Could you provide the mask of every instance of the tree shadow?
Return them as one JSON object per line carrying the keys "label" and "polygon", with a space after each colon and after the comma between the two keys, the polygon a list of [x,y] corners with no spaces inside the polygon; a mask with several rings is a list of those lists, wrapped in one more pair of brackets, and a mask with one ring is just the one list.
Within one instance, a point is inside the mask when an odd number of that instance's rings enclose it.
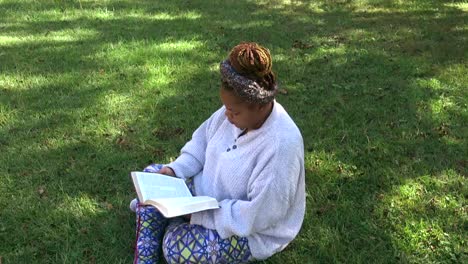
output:
{"label": "tree shadow", "polygon": [[[105,262],[110,259],[130,261],[133,238],[133,215],[127,213],[127,205],[134,193],[127,175],[151,162],[166,162],[175,157],[194,129],[219,107],[217,65],[234,45],[243,40],[255,40],[270,48],[275,58],[274,67],[287,94],[279,94],[278,101],[284,105],[303,133],[306,150],[308,197],[307,214],[301,234],[284,252],[270,259],[267,263],[326,262],[363,262],[370,256],[377,262],[408,261],[407,252],[395,244],[390,224],[383,219],[390,213],[380,209],[393,188],[422,175],[439,175],[450,169],[467,176],[467,166],[466,115],[460,108],[466,97],[454,94],[457,83],[434,90],[427,82],[433,79],[442,79],[441,73],[445,68],[462,63],[466,57],[466,31],[458,27],[467,20],[467,14],[442,2],[423,4],[407,11],[389,1],[379,1],[374,6],[392,11],[361,11],[350,1],[318,1],[312,9],[310,1],[295,1],[289,6],[276,2],[227,1],[223,3],[207,3],[203,1],[152,2],[148,1],[101,3],[90,2],[76,3],[64,1],[58,3],[61,16],[44,19],[32,14],[56,10],[57,3],[0,3],[2,35],[14,37],[37,36],[41,41],[27,39],[0,47],[0,78],[12,77],[2,82],[0,100],[18,118],[0,127],[0,147],[5,154],[0,169],[7,176],[1,188],[22,198],[14,205],[0,198],[5,228],[0,225],[1,255],[8,260],[76,262],[80,261]],[[453,96],[453,103],[446,108],[451,118],[447,119],[430,110],[431,104],[442,96]],[[29,21],[14,18],[28,8]],[[86,215],[79,215],[79,206],[90,206]],[[63,40],[59,38],[74,32],[79,37]],[[30,211],[24,209],[29,203],[37,206]],[[67,234],[69,238],[61,244],[61,234]],[[19,238],[5,239],[16,233]],[[422,211],[415,217],[425,217]],[[12,223],[22,223],[19,229]],[[91,16],[85,12],[97,12]]]}

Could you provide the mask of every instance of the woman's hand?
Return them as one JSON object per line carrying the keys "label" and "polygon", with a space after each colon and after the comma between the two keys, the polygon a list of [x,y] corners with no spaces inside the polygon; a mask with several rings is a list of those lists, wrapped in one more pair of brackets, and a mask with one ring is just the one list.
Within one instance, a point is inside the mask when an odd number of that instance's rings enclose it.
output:
{"label": "woman's hand", "polygon": [[184,215],[182,216],[185,220],[190,221],[191,219],[191,214],[187,214],[189,215]]}
{"label": "woman's hand", "polygon": [[176,176],[173,170],[169,167],[163,167],[158,171],[157,172],[157,173],[171,176],[175,177]]}

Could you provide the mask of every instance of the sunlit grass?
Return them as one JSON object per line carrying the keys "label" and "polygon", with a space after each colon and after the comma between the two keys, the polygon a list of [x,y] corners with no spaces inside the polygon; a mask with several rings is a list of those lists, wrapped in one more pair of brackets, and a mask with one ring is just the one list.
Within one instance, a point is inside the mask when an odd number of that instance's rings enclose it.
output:
{"label": "sunlit grass", "polygon": [[264,263],[370,263],[466,263],[467,181],[468,88],[466,27],[467,9],[464,1],[282,1],[110,1],[22,1],[0,0],[0,263],[131,263],[134,238],[134,216],[128,209],[128,203],[135,195],[128,173],[152,162],[164,163],[174,159],[197,126],[220,106],[218,66],[233,46],[241,41],[257,41],[271,49],[281,92],[276,99],[288,110],[304,136],[307,191],[306,217],[300,235],[285,250]]}
{"label": "sunlit grass", "polygon": [[413,254],[408,256],[410,261],[416,261],[429,255],[435,255],[446,261],[455,261],[463,256],[464,235],[462,234],[463,224],[468,218],[465,201],[465,197],[452,191],[461,188],[462,193],[467,191],[463,177],[453,171],[445,171],[435,177],[427,175],[405,181],[402,185],[398,186],[387,195],[382,196],[384,202],[380,208],[381,212],[390,220],[391,229],[395,231],[392,236],[395,243]]}

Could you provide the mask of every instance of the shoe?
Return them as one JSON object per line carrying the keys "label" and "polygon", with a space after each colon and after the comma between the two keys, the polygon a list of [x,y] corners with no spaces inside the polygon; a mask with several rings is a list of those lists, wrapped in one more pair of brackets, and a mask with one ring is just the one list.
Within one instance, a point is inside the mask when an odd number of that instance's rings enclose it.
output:
{"label": "shoe", "polygon": [[138,199],[136,198],[134,199],[130,202],[130,203],[129,207],[131,211],[136,212],[136,211],[138,204]]}

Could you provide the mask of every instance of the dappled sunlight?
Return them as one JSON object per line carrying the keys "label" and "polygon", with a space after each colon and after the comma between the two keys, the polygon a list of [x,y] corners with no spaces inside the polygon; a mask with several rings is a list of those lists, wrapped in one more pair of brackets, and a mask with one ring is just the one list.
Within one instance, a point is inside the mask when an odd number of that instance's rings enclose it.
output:
{"label": "dappled sunlight", "polygon": [[342,35],[343,35],[347,37],[347,41],[355,43],[369,43],[375,42],[381,38],[381,37],[378,33],[364,29],[360,28],[356,28],[354,29],[350,29],[343,32]]}
{"label": "dappled sunlight", "polygon": [[7,125],[7,124],[12,122],[15,118],[17,116],[18,110],[17,110],[5,105],[0,105],[0,128],[2,128]]}
{"label": "dappled sunlight", "polygon": [[28,33],[20,34],[16,31],[9,34],[1,33],[0,31],[0,38],[1,46],[11,46],[27,44],[32,44],[36,43],[45,45],[46,44],[53,45],[58,42],[59,44],[76,42],[77,41],[83,41],[94,38],[99,34],[96,30],[84,28],[85,29],[66,29],[54,31],[52,30],[45,33],[34,34]]}
{"label": "dappled sunlight", "polygon": [[120,64],[124,63],[129,64],[137,63],[142,64],[150,64],[167,68],[174,67],[174,64],[183,63],[184,58],[177,55],[187,54],[202,47],[203,43],[195,40],[189,41],[179,40],[181,41],[172,41],[168,40],[161,43],[150,43],[146,41],[140,41],[113,43],[108,44],[106,48],[99,52],[93,55],[94,58],[108,61],[108,63],[113,63]]}
{"label": "dappled sunlight", "polygon": [[[452,108],[456,106],[456,105],[450,97],[446,97],[446,96],[442,94],[439,98],[433,99],[430,101],[428,103],[431,108],[432,114],[434,119],[444,119],[439,117],[441,115],[445,115],[447,114],[446,110],[448,109],[446,108]],[[444,116],[445,119],[448,116]],[[455,109],[458,110],[462,110],[460,109]]]}
{"label": "dappled sunlight", "polygon": [[[244,23],[241,23],[231,24],[231,28],[234,30],[241,30],[246,31],[250,29],[261,27],[270,27],[274,25],[274,23],[273,21],[263,20],[257,20],[253,21],[249,21]],[[229,23],[223,23],[227,26],[232,22],[227,22]]]}
{"label": "dappled sunlight", "polygon": [[409,259],[421,257],[429,253],[454,260],[461,254],[461,248],[453,243],[464,239],[460,232],[463,227],[463,221],[467,216],[467,212],[462,195],[452,191],[463,187],[464,181],[463,176],[452,170],[445,170],[434,176],[426,175],[404,180],[401,185],[396,185],[386,194],[379,196],[383,203],[379,205],[377,212],[386,218],[386,224],[390,227],[387,231],[392,238],[394,244],[412,254]]}
{"label": "dappled sunlight", "polygon": [[[318,177],[321,179],[313,179],[316,181],[327,182],[332,183],[337,180],[342,180],[346,178],[346,180],[355,180],[363,175],[363,171],[354,164],[339,160],[338,155],[333,153],[329,153],[322,151],[307,151],[305,154],[305,160],[307,175],[310,177]],[[340,141],[337,137],[335,140]]]}
{"label": "dappled sunlight", "polygon": [[175,157],[196,128],[219,107],[219,62],[225,58],[233,46],[241,41],[256,41],[270,49],[280,89],[277,99],[286,109],[300,129],[304,139],[307,201],[306,218],[298,238],[282,252],[264,263],[364,263],[370,259],[384,263],[461,261],[466,210],[467,141],[468,99],[466,58],[467,4],[462,1],[316,0],[205,1],[97,0],[66,1],[62,0],[26,1],[0,0],[0,176],[1,208],[0,238],[7,238],[0,248],[0,261],[20,263],[131,262],[134,231],[134,216],[127,207],[134,194],[128,172],[154,162],[168,162]]}
{"label": "dappled sunlight", "polygon": [[453,2],[444,3],[443,5],[447,7],[456,8],[462,11],[467,12],[468,12],[468,2],[462,1],[456,2],[458,1],[451,1]]}
{"label": "dappled sunlight", "polygon": [[156,20],[178,20],[182,19],[189,20],[193,20],[200,19],[202,15],[199,13],[195,11],[188,11],[186,12],[181,12],[176,14],[166,13],[168,12],[163,12],[148,16],[148,18]]}
{"label": "dappled sunlight", "polygon": [[82,195],[72,197],[64,193],[61,197],[64,197],[62,201],[56,205],[56,210],[58,214],[62,214],[68,217],[74,217],[78,219],[85,217],[93,217],[100,214],[105,213],[107,208],[106,208],[99,204],[97,200],[92,198],[85,194],[80,194]]}
{"label": "dappled sunlight", "polygon": [[[322,1],[292,0],[272,0],[274,1],[266,0],[261,0],[257,1],[260,6],[268,7],[269,10],[278,10],[281,14],[285,14],[293,12],[298,8],[302,9],[321,13],[325,12]],[[299,17],[296,19],[305,19]],[[334,3],[337,4],[339,3]]]}
{"label": "dappled sunlight", "polygon": [[196,20],[201,18],[201,14],[195,11],[191,11],[167,12],[157,12],[151,13],[144,10],[133,9],[129,12],[123,12],[118,9],[114,9],[102,8],[99,10],[91,9],[80,12],[78,17],[84,16],[88,18],[96,18],[106,20],[123,19],[134,18],[141,19],[145,19],[149,21],[163,21],[186,20]]}
{"label": "dappled sunlight", "polygon": [[457,89],[452,85],[448,84],[442,81],[438,78],[432,77],[433,78],[421,79],[416,79],[415,82],[416,88],[425,89],[429,89],[429,92],[437,94],[425,103],[421,105],[419,114],[426,114],[428,109],[424,106],[428,106],[433,118],[437,120],[441,120],[447,118],[447,114],[452,114],[448,110],[454,110],[452,111],[463,113],[461,112],[465,111],[464,105],[459,105],[457,101],[457,94],[450,93]]}
{"label": "dappled sunlight", "polygon": [[159,44],[153,47],[155,49],[154,51],[168,52],[175,53],[179,52],[182,53],[192,51],[203,46],[203,42],[192,40],[194,41],[181,41],[173,42],[169,41],[164,43]]}
{"label": "dappled sunlight", "polygon": [[19,72],[13,74],[0,74],[0,86],[5,90],[12,91],[16,91],[32,89],[35,87],[48,83],[49,79],[48,77],[43,75],[37,74],[38,75],[32,74],[26,74]]}
{"label": "dappled sunlight", "polygon": [[[444,67],[440,67],[439,72],[439,79],[443,80],[447,84],[446,89],[453,91],[458,89],[460,90],[459,94],[459,98],[462,99],[463,95],[467,96],[468,92],[467,86],[468,82],[468,76],[466,73],[466,63],[461,62],[459,63],[452,63]],[[466,102],[462,106],[467,107]],[[464,109],[468,112],[468,107]],[[464,103],[461,100],[460,103]]]}
{"label": "dappled sunlight", "polygon": [[[114,88],[130,95],[143,95],[156,90],[160,95],[159,100],[169,96],[173,96],[179,93],[178,87],[172,87],[175,89],[162,89],[184,79],[192,77],[205,66],[200,63],[187,63],[187,57],[191,57],[198,56],[193,52],[203,48],[203,43],[195,40],[189,41],[179,41],[168,41],[161,43],[150,43],[139,41],[123,43],[110,44],[104,49],[93,56],[94,58],[104,61],[103,67],[114,67],[114,65],[119,65],[116,75],[125,76],[134,79],[135,84],[130,86],[126,89],[116,87]],[[120,105],[116,103],[115,109],[122,107],[129,102],[124,102]]]}

